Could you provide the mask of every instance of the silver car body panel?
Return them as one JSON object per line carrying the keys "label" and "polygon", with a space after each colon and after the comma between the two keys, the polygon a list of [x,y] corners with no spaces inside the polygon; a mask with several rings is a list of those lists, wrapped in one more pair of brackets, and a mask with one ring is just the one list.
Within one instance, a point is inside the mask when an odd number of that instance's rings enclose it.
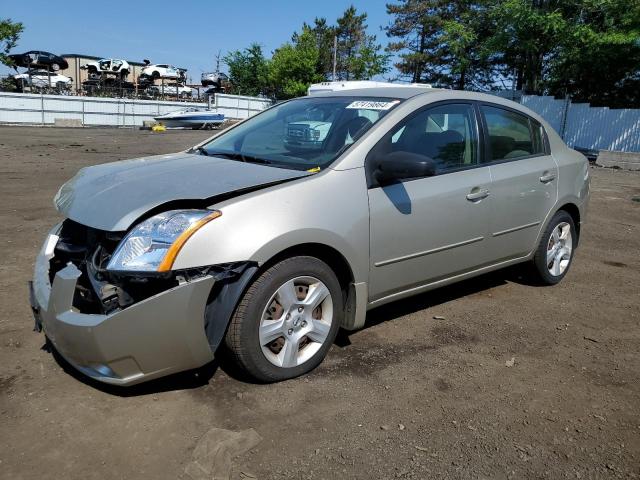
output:
{"label": "silver car body panel", "polygon": [[371,262],[370,269],[370,300],[374,301],[384,296],[422,284],[426,281],[450,276],[485,265],[491,261],[486,247],[490,242],[487,227],[491,212],[491,197],[475,202],[468,201],[465,196],[473,189],[490,189],[491,179],[488,168],[475,168],[445,175],[418,179],[369,190]]}
{"label": "silver car body panel", "polygon": [[[494,267],[501,268],[506,262],[527,260],[547,222],[560,206],[570,202],[582,209],[586,192],[579,191],[584,180],[576,181],[573,170],[586,170],[586,160],[567,147],[544,119],[522,106],[495,96],[457,91],[385,88],[378,91],[358,90],[320,94],[328,96],[337,95],[376,96],[407,99],[373,127],[328,169],[311,177],[264,189],[212,205],[223,212],[223,216],[198,231],[181,250],[175,262],[175,268],[187,268],[205,264],[250,260],[263,264],[277,254],[293,246],[308,243],[326,244],[340,252],[350,265],[355,283],[366,283],[366,288],[359,287],[359,294],[367,289],[367,304],[376,304],[386,297],[410,296],[418,288],[476,272],[482,273]],[[407,216],[398,211],[397,223],[384,216],[376,223],[376,209],[382,207],[386,194],[380,188],[367,191],[364,169],[366,155],[383,136],[408,114],[430,103],[455,100],[484,101],[518,110],[534,118],[544,126],[554,155],[509,162],[493,167],[499,179],[502,170],[519,170],[522,161],[529,164],[522,181],[501,193],[502,201],[517,200],[522,211],[510,214],[503,208],[499,219],[490,207],[493,197],[474,205],[464,201],[464,187],[458,190],[455,203],[451,203],[458,182],[469,188],[488,185],[493,188],[490,166],[402,183],[409,199],[422,196],[435,204],[442,200],[447,206],[439,216],[436,207],[420,209],[420,220],[415,212]],[[554,181],[551,187],[538,182],[543,173],[565,163],[566,175],[574,180],[570,195],[557,195],[559,183]],[[529,244],[525,251],[520,247],[506,255],[502,253],[503,245],[511,236]],[[426,228],[427,237],[420,246],[417,234],[421,227]],[[544,201],[527,210],[525,198],[530,202]],[[458,214],[469,220],[470,225],[460,225]],[[396,211],[387,197],[387,213]],[[405,256],[414,261],[392,262]],[[371,219],[371,232],[363,226]],[[561,167],[558,172],[559,182],[564,176]],[[480,226],[480,216],[485,220],[486,228]],[[373,238],[373,231],[382,235],[379,239]],[[420,184],[429,184],[429,189],[419,188]],[[363,318],[359,310],[355,316]],[[520,217],[527,212],[525,221]]]}
{"label": "silver car body panel", "polygon": [[222,216],[207,224],[196,232],[183,247],[174,263],[174,269],[183,269],[203,265],[217,264],[248,260],[263,264],[277,254],[291,247],[306,244],[321,244],[332,248],[341,254],[350,265],[355,282],[366,282],[368,278],[368,235],[369,222],[367,188],[362,169],[339,171],[329,169],[322,172],[281,185],[269,187],[211,205],[222,212]]}
{"label": "silver car body panel", "polygon": [[[172,268],[177,270],[236,262],[254,262],[260,266],[292,247],[299,251],[319,245],[331,248],[345,260],[351,271],[351,314],[345,316],[345,328],[354,329],[363,326],[367,309],[529,259],[554,212],[570,203],[584,220],[589,192],[589,165],[584,157],[569,148],[543,119],[523,106],[497,97],[474,93],[431,89],[387,88],[325,93],[329,96],[362,96],[404,99],[326,169],[315,174],[183,153],[86,168],[63,187],[56,201],[62,214],[78,222],[102,230],[123,231],[152,209],[174,201],[197,200],[221,211],[222,215],[196,231],[179,251]],[[204,306],[215,279],[206,277],[186,283],[110,315],[85,315],[72,310],[70,296],[78,271],[70,266],[57,273],[53,287],[49,286],[47,250],[55,240],[49,237],[37,261],[34,284],[35,294],[47,333],[64,356],[96,378],[113,383],[130,383],[199,365],[212,357],[203,328]],[[368,189],[365,173],[365,158],[373,146],[402,119],[417,109],[438,101],[485,101],[518,110],[536,119],[545,127],[552,155],[479,166],[468,170],[404,182],[396,186]],[[474,204],[464,197],[476,187],[489,189],[491,195]],[[95,363],[106,364],[116,377],[100,378]],[[539,181],[546,174],[556,175],[550,183]]]}
{"label": "silver car body panel", "polygon": [[247,163],[183,152],[175,154],[146,157],[132,160],[102,164],[81,169],[74,177],[62,186],[55,199],[56,208],[62,215],[84,225],[107,231],[124,231],[148,211],[170,202],[202,200],[221,195],[310,175],[306,172]]}

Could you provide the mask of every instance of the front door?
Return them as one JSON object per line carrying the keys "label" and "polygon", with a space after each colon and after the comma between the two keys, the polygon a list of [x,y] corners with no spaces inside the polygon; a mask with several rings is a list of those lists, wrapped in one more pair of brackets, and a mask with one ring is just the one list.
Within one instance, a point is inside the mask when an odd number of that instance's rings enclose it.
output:
{"label": "front door", "polygon": [[491,181],[489,168],[478,164],[478,130],[473,104],[451,103],[427,108],[412,115],[389,132],[374,149],[375,154],[404,151],[429,157],[436,162],[436,175],[382,186],[371,183],[369,191],[370,219],[370,301],[375,300],[474,269],[488,262],[486,247],[491,198],[489,192]]}

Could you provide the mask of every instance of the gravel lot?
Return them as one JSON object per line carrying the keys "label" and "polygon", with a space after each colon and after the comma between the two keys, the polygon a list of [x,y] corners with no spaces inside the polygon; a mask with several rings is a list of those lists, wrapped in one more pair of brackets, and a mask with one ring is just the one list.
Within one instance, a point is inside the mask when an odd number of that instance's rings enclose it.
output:
{"label": "gravel lot", "polygon": [[51,202],[57,188],[81,167],[102,162],[181,150],[208,136],[207,132],[173,131],[159,134],[131,130],[0,127],[0,242],[5,249],[0,268],[0,477],[8,479],[77,478],[81,479],[342,478],[487,478],[640,478],[640,202],[640,173],[593,168],[590,214],[573,267],[560,286],[543,288],[527,285],[513,268],[373,310],[363,331],[341,335],[323,365],[308,377],[274,385],[254,385],[238,380],[214,363],[196,374],[192,372],[126,390],[98,386],[81,378],[44,349],[44,336],[33,332],[26,287],[36,254],[47,230],[58,219]]}

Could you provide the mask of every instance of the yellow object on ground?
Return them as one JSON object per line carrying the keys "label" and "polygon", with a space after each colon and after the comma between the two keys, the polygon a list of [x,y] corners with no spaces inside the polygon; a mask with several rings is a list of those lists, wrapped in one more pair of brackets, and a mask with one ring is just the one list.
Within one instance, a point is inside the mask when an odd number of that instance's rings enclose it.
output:
{"label": "yellow object on ground", "polygon": [[164,125],[160,124],[155,124],[157,125],[152,126],[151,130],[154,132],[162,132],[166,131],[166,127]]}

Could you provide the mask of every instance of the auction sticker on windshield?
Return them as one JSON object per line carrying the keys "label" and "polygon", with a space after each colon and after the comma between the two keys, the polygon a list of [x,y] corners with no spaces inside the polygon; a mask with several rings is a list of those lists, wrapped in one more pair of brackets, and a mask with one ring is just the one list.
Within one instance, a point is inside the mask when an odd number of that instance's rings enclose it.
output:
{"label": "auction sticker on windshield", "polygon": [[399,100],[394,100],[389,102],[375,101],[366,101],[361,100],[353,102],[346,107],[348,109],[358,109],[381,110],[388,110],[399,103]]}

